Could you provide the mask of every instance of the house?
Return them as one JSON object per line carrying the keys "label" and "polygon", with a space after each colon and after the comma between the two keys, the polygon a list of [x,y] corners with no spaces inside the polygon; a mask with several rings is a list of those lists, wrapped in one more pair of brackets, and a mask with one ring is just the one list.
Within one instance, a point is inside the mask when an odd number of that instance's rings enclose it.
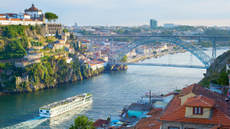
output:
{"label": "house", "polygon": [[74,54],[75,52],[74,48],[72,47],[69,48],[69,53]]}
{"label": "house", "polygon": [[161,128],[164,129],[182,129],[186,128],[195,129],[206,129],[223,127],[230,127],[230,103],[224,100],[228,97],[215,92],[211,91],[202,87],[197,84],[193,84],[188,87],[182,89],[182,91],[178,94],[180,95],[174,96],[174,97],[167,106],[162,112],[160,116]]}
{"label": "house", "polygon": [[152,105],[148,104],[141,104],[137,103],[133,103],[128,107],[127,111],[128,109],[128,117],[132,117],[137,118],[143,116],[144,116],[152,109]]}
{"label": "house", "polygon": [[86,57],[91,58],[93,58],[94,55],[92,51],[89,51],[84,53]]}
{"label": "house", "polygon": [[67,63],[68,63],[72,62],[72,58],[65,58]]}
{"label": "house", "polygon": [[15,61],[15,66],[18,67],[24,67],[22,68],[26,67],[26,66],[31,64],[31,62],[25,61],[17,61],[16,63]]}
{"label": "house", "polygon": [[28,82],[29,80],[29,76],[27,74],[26,76],[20,77],[21,76],[17,77],[16,78],[16,84],[19,84],[23,82]]}
{"label": "house", "polygon": [[63,48],[65,44],[63,43],[55,43],[57,44],[53,44],[53,50],[58,49],[62,49]]}
{"label": "house", "polygon": [[108,126],[109,122],[106,120],[99,119],[97,120],[93,123],[93,126],[97,129],[103,129]]}

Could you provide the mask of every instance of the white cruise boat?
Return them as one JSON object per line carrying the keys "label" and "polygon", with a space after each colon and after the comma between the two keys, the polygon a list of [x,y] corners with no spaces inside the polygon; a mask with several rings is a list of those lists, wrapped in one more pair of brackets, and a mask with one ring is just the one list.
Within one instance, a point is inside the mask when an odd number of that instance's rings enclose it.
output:
{"label": "white cruise boat", "polygon": [[39,116],[42,117],[52,117],[56,116],[73,109],[81,106],[85,104],[89,103],[93,101],[92,98],[92,94],[84,93],[73,97],[67,98],[67,99],[52,103],[39,108]]}

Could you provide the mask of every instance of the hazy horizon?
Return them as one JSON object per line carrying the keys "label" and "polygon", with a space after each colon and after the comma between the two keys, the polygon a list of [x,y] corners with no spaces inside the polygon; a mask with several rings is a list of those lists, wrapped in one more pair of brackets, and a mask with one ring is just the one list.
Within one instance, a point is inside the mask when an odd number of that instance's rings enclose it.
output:
{"label": "hazy horizon", "polygon": [[43,13],[47,12],[51,12],[56,14],[60,17],[55,23],[61,23],[70,26],[74,25],[75,21],[80,26],[93,26],[97,25],[102,26],[106,26],[106,24],[109,26],[139,26],[144,24],[149,25],[150,19],[156,19],[158,22],[158,26],[161,26],[165,23],[173,23],[177,25],[207,26],[230,26],[230,18],[227,17],[230,13],[230,1],[224,0],[195,0],[191,1],[187,0],[142,0],[144,1],[136,0],[128,0],[124,1],[120,0],[113,1],[99,0],[57,0],[54,2],[50,0],[32,0],[34,1],[26,0],[21,1],[15,0],[9,0],[7,1],[1,1],[0,9],[0,13],[15,13],[24,12],[24,10],[30,8],[33,2],[36,8],[41,9]]}

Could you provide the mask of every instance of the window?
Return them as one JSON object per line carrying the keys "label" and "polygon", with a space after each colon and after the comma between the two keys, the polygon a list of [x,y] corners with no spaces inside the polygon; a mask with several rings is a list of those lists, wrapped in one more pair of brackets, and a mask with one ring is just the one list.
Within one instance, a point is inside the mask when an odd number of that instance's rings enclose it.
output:
{"label": "window", "polygon": [[203,113],[203,107],[193,107],[193,114],[197,114],[202,115]]}
{"label": "window", "polygon": [[168,129],[181,129],[178,127],[173,127],[169,126]]}
{"label": "window", "polygon": [[42,112],[42,110],[39,111]]}
{"label": "window", "polygon": [[49,111],[46,111],[46,113],[49,113]]}

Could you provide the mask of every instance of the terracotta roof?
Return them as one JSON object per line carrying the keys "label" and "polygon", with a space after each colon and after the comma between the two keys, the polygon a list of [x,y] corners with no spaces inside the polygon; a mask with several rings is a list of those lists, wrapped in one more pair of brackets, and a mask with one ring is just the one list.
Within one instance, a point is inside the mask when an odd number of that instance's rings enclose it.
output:
{"label": "terracotta roof", "polygon": [[0,20],[9,20],[6,18],[0,18]]}
{"label": "terracotta roof", "polygon": [[161,124],[158,120],[158,118],[162,110],[162,108],[157,108],[153,109],[149,112],[154,112],[153,116],[151,117],[146,118],[142,118],[135,126],[136,129],[160,129]]}
{"label": "terracotta roof", "polygon": [[38,10],[34,5],[33,3],[32,6],[32,7],[27,10],[32,11],[38,11]]}
{"label": "terracotta roof", "polygon": [[172,95],[178,95],[180,93],[174,92],[170,93],[169,93],[161,97],[166,97]]}
{"label": "terracotta roof", "polygon": [[185,117],[185,111],[186,107],[185,106],[181,106],[180,108],[175,111],[165,114],[162,116],[160,118],[161,121],[167,121],[184,122],[192,123],[209,124],[215,124],[226,125],[230,126],[230,118],[215,108],[213,108],[212,113],[212,115],[210,119],[198,118],[189,118]]}
{"label": "terracotta roof", "polygon": [[7,16],[4,14],[0,14],[0,16]]}
{"label": "terracotta roof", "polygon": [[[11,21],[23,21],[23,19],[13,18],[11,18]],[[25,19],[25,21],[31,21],[38,22],[42,22],[44,21],[38,20],[36,21],[32,19]],[[0,20],[9,20],[9,18],[0,18]]]}
{"label": "terracotta roof", "polygon": [[206,107],[213,107],[214,105],[214,100],[201,95],[196,96],[192,97],[191,97],[187,99],[187,101],[183,104],[186,106],[191,106]]}
{"label": "terracotta roof", "polygon": [[210,129],[230,129],[230,126],[226,126],[218,125],[216,126],[215,126],[212,128]]}
{"label": "terracotta roof", "polygon": [[25,15],[29,15],[30,14],[22,13]]}
{"label": "terracotta roof", "polygon": [[99,119],[93,123],[93,126],[96,127],[103,126],[103,124],[108,124],[108,121],[106,120]]}
{"label": "terracotta roof", "polygon": [[146,115],[153,115],[157,114],[157,113],[162,111],[162,108],[153,108],[153,109],[149,111]]}
{"label": "terracotta roof", "polygon": [[[227,98],[227,96],[221,95],[204,88],[196,84],[194,84],[186,88],[183,88],[179,95],[174,97],[167,106],[162,112],[161,115],[160,120],[165,121],[170,121],[187,122],[192,123],[211,124],[218,124],[223,125],[230,126],[230,115],[229,106],[230,104],[225,101],[225,98]],[[212,115],[210,119],[190,118],[186,118],[185,116],[185,112],[186,106],[199,106],[197,105],[207,107],[212,107],[213,105],[212,111]],[[191,92],[198,96],[190,98],[181,106],[181,101],[180,97],[187,94]]]}
{"label": "terracotta roof", "polygon": [[213,92],[210,90],[206,89],[202,87],[197,84],[193,84],[186,88],[183,88],[179,95],[180,96],[186,95],[186,94],[190,93],[190,92],[195,94],[196,95],[201,95],[205,96],[214,100],[214,105],[220,110],[229,116],[230,116],[230,111],[227,109],[230,109],[230,103],[228,103],[224,100],[228,97],[215,92]]}
{"label": "terracotta roof", "polygon": [[15,17],[13,16],[18,14],[15,13],[6,13],[8,16],[13,17]]}

